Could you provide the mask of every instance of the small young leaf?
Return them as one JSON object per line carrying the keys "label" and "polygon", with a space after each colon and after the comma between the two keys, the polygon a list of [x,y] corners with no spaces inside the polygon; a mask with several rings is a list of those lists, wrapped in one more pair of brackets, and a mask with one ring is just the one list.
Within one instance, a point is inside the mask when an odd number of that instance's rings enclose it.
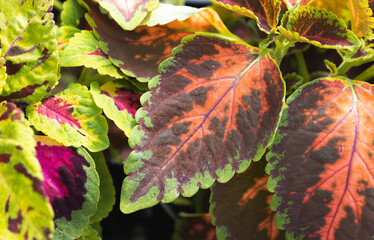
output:
{"label": "small young leaf", "polygon": [[99,46],[99,40],[95,36],[92,31],[83,30],[79,33],[75,34],[73,38],[70,39],[69,43],[61,54],[60,64],[62,67],[66,67],[85,66],[91,68],[97,69],[98,72],[103,75],[108,75],[117,78],[122,78],[123,76],[122,72],[120,71],[118,67],[114,66],[107,55],[103,53]]}
{"label": "small young leaf", "polygon": [[123,182],[121,198],[121,210],[127,213],[155,205],[160,201],[171,202],[181,194],[185,196],[192,196],[200,187],[209,188],[215,180],[226,183],[236,171],[241,172],[247,168],[252,160],[259,160],[272,137],[277,124],[284,97],[284,84],[277,66],[268,54],[262,56],[259,50],[247,45],[229,42],[215,37],[197,35],[182,39],[184,44],[173,50],[174,56],[161,64],[160,68],[161,76],[154,78],[150,83],[151,92],[144,94],[141,99],[145,106],[135,114],[140,126],[135,127],[131,134],[129,142],[135,149],[125,163],[125,173],[129,175]]}
{"label": "small young leaf", "polygon": [[214,2],[224,7],[237,12],[243,14],[248,17],[255,19],[260,29],[268,33],[274,32],[278,23],[278,19],[281,8],[280,9],[281,4],[281,0],[253,0],[249,1],[235,0],[211,0]]}
{"label": "small young leaf", "polygon": [[210,212],[213,216],[213,222],[217,227],[217,235],[219,239],[254,239],[269,240],[284,239],[284,232],[277,229],[274,222],[275,213],[270,208],[270,202],[272,195],[267,189],[266,184],[269,177],[264,171],[266,163],[265,158],[259,162],[252,165],[244,173],[238,174],[231,179],[228,183],[223,184],[217,183],[212,187]]}
{"label": "small young leaf", "polygon": [[[157,7],[160,1],[156,0],[133,0],[129,1],[119,0],[97,0],[101,7],[108,11],[110,16],[125,30],[132,30],[139,25],[146,16],[147,12],[151,11]],[[92,0],[83,0],[88,4],[87,2]]]}
{"label": "small young leaf", "polygon": [[53,14],[51,13],[53,0],[14,0],[10,1],[0,1],[0,42],[1,54],[7,75],[6,82],[1,94],[0,101],[4,100],[16,102],[21,105],[29,104],[37,102],[47,95],[56,84],[58,77],[58,58],[56,36],[54,28]]}
{"label": "small young leaf", "polygon": [[63,3],[63,10],[61,13],[61,26],[65,26],[78,27],[79,24],[81,19],[86,11],[77,1],[78,0],[68,0]]}
{"label": "small young leaf", "polygon": [[36,143],[33,137],[33,130],[29,127],[29,123],[24,119],[23,112],[12,103],[6,103],[5,101],[0,104],[0,211],[2,215],[0,219],[0,239],[50,239],[54,229],[52,208],[48,201],[48,196],[43,190],[42,183],[44,178],[41,169],[40,165],[36,157],[35,148]]}
{"label": "small young leaf", "polygon": [[103,152],[96,153],[92,153],[90,154],[94,161],[95,162],[96,170],[98,173],[100,180],[100,186],[99,188],[100,192],[100,196],[99,201],[97,205],[97,209],[94,215],[90,219],[90,223],[96,222],[100,222],[102,219],[107,217],[111,211],[115,202],[115,191],[112,178],[106,163]]}
{"label": "small young leaf", "polygon": [[356,36],[349,30],[347,28],[343,20],[339,19],[336,15],[326,10],[306,5],[299,8],[291,13],[286,25],[286,29],[282,26],[279,27],[280,32],[287,38],[292,41],[298,42],[296,41],[306,42],[322,48],[342,48],[354,51],[359,47],[360,43]]}
{"label": "small young leaf", "polygon": [[172,238],[174,240],[217,240],[215,228],[211,223],[212,217],[208,214],[198,216],[185,216],[176,222],[175,231]]}
{"label": "small young leaf", "polygon": [[125,31],[121,28],[112,20],[100,13],[98,6],[91,2],[89,4],[90,10],[88,20],[94,30],[99,36],[101,43],[101,49],[108,55],[115,65],[119,66],[127,76],[136,77],[139,81],[146,82],[158,74],[158,66],[162,61],[171,56],[171,52],[173,48],[180,44],[180,40],[184,37],[190,35],[195,31],[210,31],[215,32],[219,31],[228,34],[228,31],[216,13],[211,9],[201,10],[196,14],[182,22],[174,21],[166,25],[159,25],[152,27],[141,26],[134,29],[134,31]]}
{"label": "small young leaf", "polygon": [[267,156],[269,163],[267,170],[272,174],[267,187],[277,192],[271,203],[271,208],[277,211],[276,222],[278,227],[287,229],[289,239],[372,239],[374,235],[374,201],[374,138],[372,126],[374,125],[374,86],[366,83],[339,78],[321,78],[305,85],[287,99],[288,108],[284,109],[279,129],[270,152]]}
{"label": "small young leaf", "polygon": [[64,91],[45,99],[41,102],[27,107],[26,111],[30,122],[35,128],[61,143],[67,146],[71,146],[78,147],[82,145],[86,147],[93,152],[100,151],[108,147],[109,141],[107,136],[108,128],[105,118],[101,114],[101,109],[97,107],[90,92],[87,89],[87,87],[77,84],[71,84]]}
{"label": "small young leaf", "polygon": [[82,231],[88,226],[90,217],[95,213],[98,200],[99,200],[99,180],[97,172],[95,170],[95,163],[87,152],[82,148],[76,149],[72,147],[66,147],[45,136],[35,136],[37,143],[36,147],[37,157],[41,165],[45,179],[43,183],[43,187],[49,198],[51,204],[55,213],[54,221],[56,225],[56,229],[54,233],[53,239],[58,240],[73,239],[81,235]]}
{"label": "small young leaf", "polygon": [[91,91],[95,101],[97,105],[103,109],[106,116],[112,120],[119,128],[125,132],[126,136],[129,137],[132,130],[137,124],[134,118],[136,112],[140,107],[140,97],[141,95],[138,90],[129,83],[122,80],[109,82],[100,87],[99,87],[97,83],[91,83]]}

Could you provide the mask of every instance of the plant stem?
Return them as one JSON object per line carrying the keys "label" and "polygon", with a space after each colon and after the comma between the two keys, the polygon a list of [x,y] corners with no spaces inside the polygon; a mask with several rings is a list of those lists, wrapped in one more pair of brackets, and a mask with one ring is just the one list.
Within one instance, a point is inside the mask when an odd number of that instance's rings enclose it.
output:
{"label": "plant stem", "polygon": [[343,60],[343,61],[339,66],[337,70],[337,73],[340,75],[344,75],[350,68],[354,66],[355,65],[351,62],[347,62]]}
{"label": "plant stem", "polygon": [[309,72],[307,66],[302,52],[300,51],[299,51],[295,53],[297,61],[298,61],[299,71],[300,75],[304,78],[304,81],[309,81],[310,75],[309,77]]}
{"label": "plant stem", "polygon": [[58,10],[58,11],[62,11],[63,9],[63,4],[58,0],[54,0],[54,8]]}
{"label": "plant stem", "polygon": [[366,81],[373,77],[374,77],[374,64],[368,68],[357,76],[356,75],[355,80]]}

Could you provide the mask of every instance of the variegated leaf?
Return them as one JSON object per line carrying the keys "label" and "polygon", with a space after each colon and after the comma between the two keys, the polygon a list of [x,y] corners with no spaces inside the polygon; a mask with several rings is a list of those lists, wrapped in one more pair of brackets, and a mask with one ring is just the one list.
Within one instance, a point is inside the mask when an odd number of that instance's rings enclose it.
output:
{"label": "variegated leaf", "polygon": [[0,216],[0,238],[10,240],[17,239],[21,240],[42,239],[50,239],[54,230],[53,217],[53,211],[51,206],[48,201],[48,196],[43,189],[42,183],[44,179],[40,165],[36,157],[35,144],[33,137],[33,131],[30,127],[28,122],[24,119],[23,112],[12,103],[8,103],[4,101],[0,103]]}
{"label": "variegated leaf", "polygon": [[101,109],[97,107],[91,94],[86,87],[76,83],[77,84],[71,84],[64,91],[45,99],[41,102],[27,107],[26,111],[30,122],[37,129],[41,131],[50,137],[67,146],[71,146],[78,147],[82,145],[86,147],[92,152],[100,151],[108,147],[109,141],[107,136],[108,128],[105,118],[101,114]]}
{"label": "variegated leaf", "polygon": [[59,74],[56,35],[54,28],[53,14],[51,13],[53,0],[14,0],[10,1],[0,1],[0,42],[2,51],[0,57],[3,58],[3,65],[6,69],[6,83],[0,95],[0,101],[5,100],[12,101],[22,105],[38,102],[50,92],[52,88],[56,85]]}

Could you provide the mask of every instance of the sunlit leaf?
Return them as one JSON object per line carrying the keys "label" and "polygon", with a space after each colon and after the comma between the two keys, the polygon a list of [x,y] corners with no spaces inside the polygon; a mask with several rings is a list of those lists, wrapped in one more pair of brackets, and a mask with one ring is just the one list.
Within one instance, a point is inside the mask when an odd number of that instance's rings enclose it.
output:
{"label": "sunlit leaf", "polygon": [[298,41],[310,43],[318,47],[329,48],[344,48],[352,51],[357,50],[360,44],[356,36],[349,30],[347,28],[343,20],[339,19],[336,15],[326,10],[306,5],[298,8],[297,10],[292,12],[287,22],[286,29],[282,26],[279,28],[281,33],[287,38],[292,41]]}
{"label": "sunlit leaf", "polygon": [[118,127],[125,132],[126,136],[130,136],[131,131],[137,124],[134,118],[136,112],[140,107],[140,97],[141,95],[138,90],[129,83],[123,80],[109,82],[100,87],[99,87],[97,83],[91,83],[91,91],[93,95],[95,101],[98,106],[102,108],[106,116],[115,122]]}
{"label": "sunlit leaf", "polygon": [[157,204],[159,201],[168,202],[172,201],[180,195],[191,196],[200,188],[209,188],[215,180],[226,183],[236,171],[241,172],[247,168],[252,160],[257,161],[262,155],[274,132],[282,105],[284,94],[284,84],[277,66],[268,54],[263,55],[258,50],[247,45],[229,42],[218,38],[201,35],[184,38],[184,44],[173,50],[174,56],[161,64],[160,68],[161,76],[154,78],[150,83],[151,92],[144,94],[141,99],[144,107],[135,114],[140,125],[133,129],[128,143],[135,149],[125,163],[125,173],[129,175],[124,181],[122,188],[121,210],[128,213]]}
{"label": "sunlit leaf", "polygon": [[56,38],[56,34],[54,28],[53,14],[51,13],[53,0],[14,0],[10,1],[0,1],[0,41],[0,47],[2,50],[0,58],[4,58],[3,63],[6,68],[7,79],[0,97],[0,101],[5,100],[16,102],[20,105],[28,104],[37,102],[47,95],[56,84],[58,77],[58,59]]}
{"label": "sunlit leaf", "polygon": [[176,222],[175,228],[175,232],[173,235],[173,240],[217,240],[215,228],[211,223],[212,217],[208,214],[198,216],[184,216]]}
{"label": "sunlit leaf", "polygon": [[273,145],[267,157],[269,161],[267,169],[271,174],[268,184],[269,189],[277,192],[272,200],[271,207],[278,212],[276,219],[276,223],[279,227],[287,229],[289,239],[372,239],[374,235],[374,145],[373,124],[374,126],[374,86],[366,83],[339,78],[322,78],[307,84],[288,98],[288,108],[283,111],[281,123]]}
{"label": "sunlit leaf", "polygon": [[196,14],[182,22],[178,21],[174,21],[166,25],[159,25],[152,27],[141,26],[134,29],[134,31],[124,31],[113,21],[99,11],[97,5],[90,3],[89,5],[90,9],[88,21],[99,36],[101,43],[100,47],[110,58],[113,62],[123,70],[125,74],[134,77],[143,82],[148,81],[153,77],[158,75],[158,66],[162,61],[171,56],[171,52],[173,48],[180,44],[180,40],[184,37],[190,35],[196,31],[205,31],[220,32],[224,34],[229,34],[229,32],[217,15],[212,9],[201,10]]}
{"label": "sunlit leaf", "polygon": [[92,152],[100,151],[107,148],[109,144],[107,135],[108,127],[105,119],[101,114],[101,109],[97,107],[90,92],[87,89],[87,87],[77,84],[70,84],[67,89],[55,95],[51,96],[36,104],[28,106],[26,110],[30,123],[37,129],[41,131],[53,139],[67,146],[71,146],[78,147],[82,145],[86,147]]}
{"label": "sunlit leaf", "polygon": [[57,50],[61,53],[69,43],[70,38],[74,37],[74,34],[79,33],[81,30],[77,28],[70,26],[63,26],[61,27],[55,27],[56,31],[57,45],[58,45]]}
{"label": "sunlit leaf", "polygon": [[61,54],[60,64],[62,67],[66,67],[85,66],[91,68],[97,69],[100,74],[104,75],[108,75],[117,78],[123,77],[122,72],[110,61],[108,56],[100,49],[99,44],[99,40],[95,36],[92,31],[83,30],[79,33],[76,33],[73,38],[70,39],[69,43]]}
{"label": "sunlit leaf", "polygon": [[65,26],[78,27],[79,24],[82,17],[84,17],[84,13],[87,11],[76,1],[78,0],[68,0],[63,3],[63,10],[61,13],[61,26]]}
{"label": "sunlit leaf", "polygon": [[90,153],[91,156],[95,162],[96,169],[98,173],[100,180],[100,186],[99,188],[100,192],[100,196],[99,201],[97,205],[97,209],[94,215],[90,218],[90,222],[100,222],[102,219],[107,217],[111,211],[115,202],[115,191],[112,178],[105,160],[103,152],[96,153]]}
{"label": "sunlit leaf", "polygon": [[350,8],[349,3],[350,5],[350,0],[346,1],[341,1],[321,0],[301,0],[299,5],[307,5],[307,4],[321,9],[325,9],[332,12],[342,19],[347,23],[350,21],[351,17]]}
{"label": "sunlit leaf", "polygon": [[373,38],[374,18],[372,17],[373,13],[368,4],[368,0],[349,0],[351,13],[351,19],[352,23],[351,28],[353,32],[358,36],[356,37],[362,37]]}
{"label": "sunlit leaf", "polygon": [[[110,13],[108,13],[123,29],[128,30],[132,30],[139,25],[146,16],[148,12],[154,9],[158,6],[159,2],[158,0],[96,0],[102,8],[106,9]],[[93,0],[84,0],[86,3]]]}
{"label": "sunlit leaf", "polygon": [[88,226],[90,217],[95,213],[97,204],[99,197],[99,180],[97,172],[95,170],[95,163],[87,152],[82,148],[66,147],[45,136],[35,136],[37,143],[36,147],[37,157],[40,163],[45,179],[43,183],[43,187],[48,196],[53,208],[55,214],[54,219],[56,226],[53,238],[62,240],[75,238],[81,235],[82,231]]}
{"label": "sunlit leaf", "polygon": [[157,8],[147,14],[147,16],[143,20],[140,25],[152,26],[159,25],[157,24],[163,25],[171,22],[175,20],[182,21],[183,21],[200,11],[201,9],[196,8],[187,6],[175,6],[170,4],[166,4],[160,3]]}
{"label": "sunlit leaf", "polygon": [[217,227],[217,235],[219,239],[255,239],[268,240],[284,239],[284,232],[277,229],[274,222],[275,213],[270,208],[270,203],[272,195],[267,189],[266,184],[269,177],[265,172],[266,161],[262,160],[252,165],[243,173],[235,175],[229,182],[224,184],[216,183],[212,188],[211,203],[210,212],[213,216],[213,222]]}
{"label": "sunlit leaf", "polygon": [[242,14],[246,16],[257,20],[257,23],[260,29],[268,33],[274,32],[278,23],[278,17],[280,12],[281,0],[211,0],[214,2],[222,6]]}
{"label": "sunlit leaf", "polygon": [[43,190],[42,183],[44,179],[39,162],[36,157],[35,146],[36,144],[33,138],[33,130],[29,127],[29,123],[24,119],[23,112],[12,103],[1,102],[0,105],[0,210],[1,214],[0,223],[0,238],[9,240],[16,239],[50,239],[54,229],[52,208],[48,201],[48,196]]}

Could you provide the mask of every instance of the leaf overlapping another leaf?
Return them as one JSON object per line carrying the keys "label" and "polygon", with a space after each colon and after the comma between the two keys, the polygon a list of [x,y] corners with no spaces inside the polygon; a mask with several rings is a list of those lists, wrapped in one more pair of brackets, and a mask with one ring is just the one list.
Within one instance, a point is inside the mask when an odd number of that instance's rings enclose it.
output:
{"label": "leaf overlapping another leaf", "polygon": [[45,179],[43,183],[43,187],[48,196],[53,208],[55,215],[54,220],[56,227],[53,237],[53,239],[57,240],[74,239],[80,236],[82,232],[89,224],[90,217],[96,212],[96,208],[99,198],[99,178],[95,168],[95,163],[87,152],[81,147],[77,149],[64,146],[51,139],[46,136],[35,136],[37,143],[36,147],[37,157],[40,163]]}
{"label": "leaf overlapping another leaf", "polygon": [[350,49],[353,53],[357,51],[360,45],[360,43],[355,34],[348,30],[345,23],[334,14],[324,9],[320,9],[312,6],[307,5],[298,8],[297,10],[291,12],[287,21],[285,28],[282,26],[279,27],[280,32],[291,41],[299,42],[306,42],[314,45],[318,47],[329,48]]}
{"label": "leaf overlapping another leaf", "polygon": [[192,34],[196,31],[201,31],[220,32],[229,36],[229,32],[215,11],[211,9],[202,10],[182,22],[176,20],[165,25],[157,25],[152,27],[142,26],[136,28],[132,31],[125,31],[112,20],[100,12],[97,5],[87,0],[86,2],[89,6],[90,10],[87,19],[97,35],[100,41],[100,47],[110,58],[115,65],[119,66],[126,75],[136,77],[139,81],[146,82],[158,74],[158,66],[162,61],[171,56],[172,49],[180,44],[182,38]]}
{"label": "leaf overlapping another leaf", "polygon": [[0,219],[0,235],[2,239],[50,239],[54,229],[52,208],[48,201],[48,196],[43,190],[42,183],[44,179],[42,174],[40,165],[36,157],[35,146],[36,144],[33,138],[33,132],[28,123],[24,118],[23,112],[12,103],[6,103],[5,101],[0,104],[0,211],[2,215]]}
{"label": "leaf overlapping another leaf", "polygon": [[270,162],[266,169],[272,174],[268,184],[269,189],[277,192],[272,201],[272,209],[278,211],[276,222],[279,227],[287,229],[289,239],[370,239],[374,237],[374,171],[374,138],[373,131],[374,117],[373,113],[374,105],[374,87],[367,83],[338,78],[322,78],[307,84],[290,96],[287,102],[289,107],[283,111],[281,123],[273,145],[267,157]]}
{"label": "leaf overlapping another leaf", "polygon": [[135,114],[140,125],[135,128],[131,134],[129,142],[135,149],[125,163],[125,172],[129,176],[123,181],[121,208],[126,213],[131,212],[157,204],[159,201],[170,202],[180,195],[191,196],[200,188],[209,188],[215,180],[226,183],[237,171],[242,172],[247,168],[252,160],[259,160],[272,137],[277,124],[284,97],[284,83],[276,64],[268,54],[263,55],[255,48],[242,44],[233,43],[219,38],[201,35],[183,38],[183,44],[173,51],[174,57],[162,63],[160,68],[161,76],[154,78],[150,83],[151,92],[144,94],[141,99],[144,107]]}
{"label": "leaf overlapping another leaf", "polygon": [[108,128],[105,118],[101,114],[101,109],[97,107],[91,94],[85,86],[76,83],[69,85],[67,89],[55,95],[48,97],[41,102],[27,107],[26,112],[30,122],[37,129],[41,131],[53,139],[67,146],[71,146],[78,147],[82,145],[86,147],[91,151],[95,152],[105,149],[109,146],[109,142],[107,134]]}
{"label": "leaf overlapping another leaf", "polygon": [[284,231],[280,231],[275,225],[274,219],[275,213],[270,208],[270,201],[273,194],[268,191],[266,184],[269,177],[264,171],[266,163],[265,158],[257,163],[252,164],[244,173],[235,175],[230,181],[224,184],[219,183],[215,183],[212,189],[211,198],[210,213],[213,217],[213,224],[217,226],[217,235],[219,239],[243,239],[280,240],[284,239]]}
{"label": "leaf overlapping another leaf", "polygon": [[115,124],[129,137],[132,129],[137,125],[134,117],[136,112],[140,107],[140,97],[141,95],[139,91],[129,83],[122,80],[109,82],[99,87],[97,83],[91,83],[91,91],[93,95],[95,101],[98,106],[102,108],[107,117],[114,121]]}
{"label": "leaf overlapping another leaf", "polygon": [[[27,0],[23,1],[17,0],[12,1],[1,1],[0,4],[0,30],[1,57],[6,70],[6,82],[2,90],[0,101],[4,100],[16,102],[19,104],[31,104],[39,101],[48,94],[57,82],[58,76],[58,55],[56,51],[57,45],[54,27],[53,14],[51,13],[53,0]],[[37,33],[38,37],[34,37]]]}

